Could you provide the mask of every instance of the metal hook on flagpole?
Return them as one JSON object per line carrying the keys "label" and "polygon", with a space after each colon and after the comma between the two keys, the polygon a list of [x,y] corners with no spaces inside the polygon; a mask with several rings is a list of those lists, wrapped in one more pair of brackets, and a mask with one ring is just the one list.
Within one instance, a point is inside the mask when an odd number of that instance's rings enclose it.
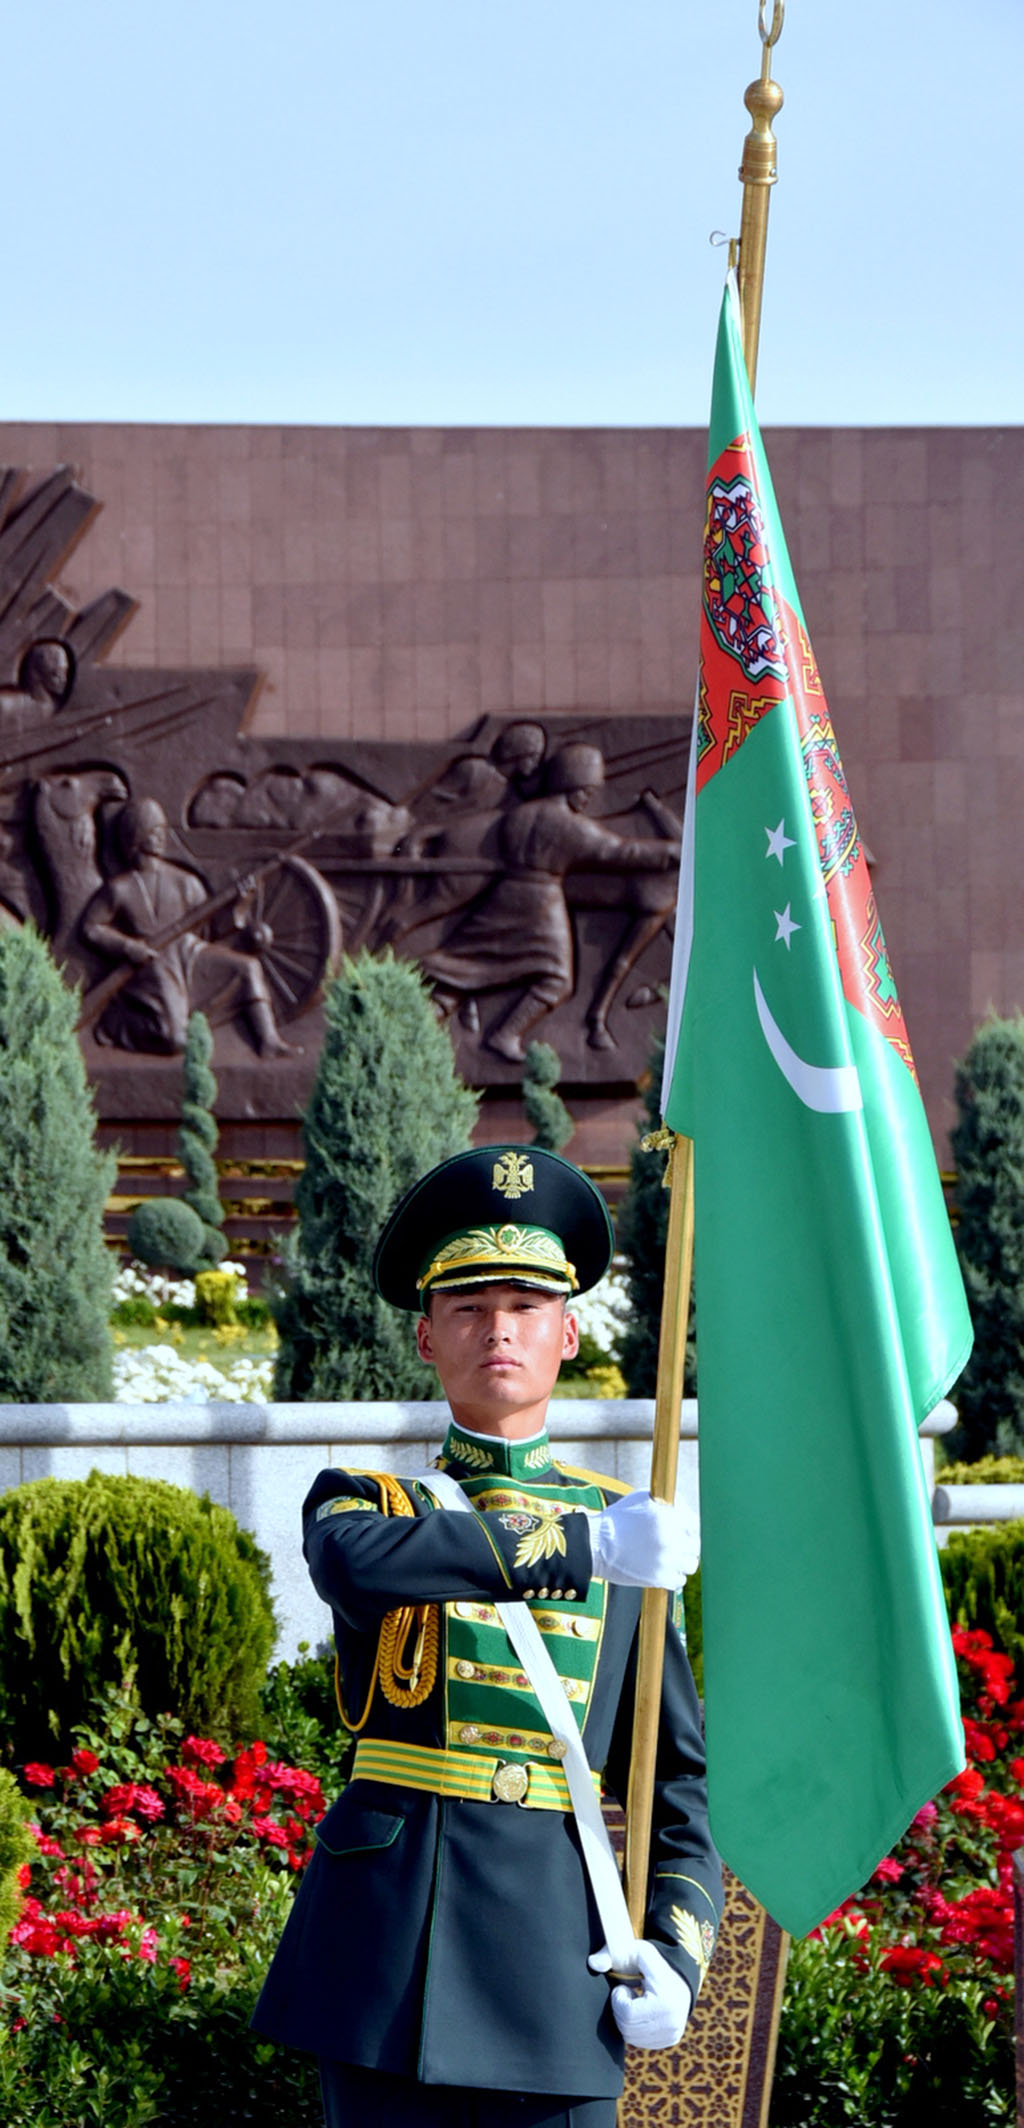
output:
{"label": "metal hook on flagpole", "polygon": [[767,0],[759,0],[759,32],[762,43],[768,51],[778,40],[784,23],[785,0],[774,0],[771,28],[768,30],[766,12]]}
{"label": "metal hook on flagpole", "polygon": [[739,253],[739,237],[729,237],[725,232],[716,229],[709,234],[709,243],[712,247],[719,248],[724,245],[728,245],[728,267],[731,272],[736,270]]}

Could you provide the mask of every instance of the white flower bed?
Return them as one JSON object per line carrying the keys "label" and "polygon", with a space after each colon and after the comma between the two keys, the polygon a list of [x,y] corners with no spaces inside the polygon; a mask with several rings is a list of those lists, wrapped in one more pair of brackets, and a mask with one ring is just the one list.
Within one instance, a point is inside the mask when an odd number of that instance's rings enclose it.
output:
{"label": "white flower bed", "polygon": [[113,1362],[115,1400],[130,1403],[156,1403],[175,1400],[196,1403],[215,1401],[264,1403],[270,1400],[274,1361],[271,1356],[258,1360],[242,1357],[220,1368],[205,1360],[189,1361],[168,1343],[116,1352]]}
{"label": "white flower bed", "polygon": [[[156,1309],[173,1306],[189,1309],[195,1308],[195,1284],[191,1278],[173,1279],[134,1261],[120,1268],[114,1280],[112,1292],[112,1306],[131,1298],[140,1297],[149,1300]],[[248,1293],[247,1274],[243,1263],[226,1259],[216,1269],[234,1275],[236,1283],[236,1301],[245,1299]]]}
{"label": "white flower bed", "polygon": [[[115,1352],[113,1360],[114,1400],[129,1403],[159,1403],[169,1401],[203,1403],[214,1401],[265,1403],[270,1400],[274,1365],[272,1354],[258,1359],[242,1356],[217,1365],[205,1359],[187,1359],[171,1344],[162,1342],[142,1347],[126,1347]],[[193,1279],[171,1279],[134,1262],[119,1270],[113,1286],[113,1305],[136,1296],[148,1299],[157,1310],[170,1307],[193,1309],[196,1303]],[[249,1292],[244,1264],[226,1259],[217,1268],[236,1277],[236,1300],[244,1300]]]}

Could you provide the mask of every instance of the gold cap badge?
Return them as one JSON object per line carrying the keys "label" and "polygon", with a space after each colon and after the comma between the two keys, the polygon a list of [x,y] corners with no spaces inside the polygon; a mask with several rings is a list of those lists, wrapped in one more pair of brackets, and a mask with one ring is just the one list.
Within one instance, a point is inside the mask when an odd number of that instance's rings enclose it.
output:
{"label": "gold cap badge", "polygon": [[494,1164],[492,1176],[492,1187],[508,1200],[517,1200],[534,1189],[534,1171],[532,1161],[523,1154],[513,1151],[506,1151]]}

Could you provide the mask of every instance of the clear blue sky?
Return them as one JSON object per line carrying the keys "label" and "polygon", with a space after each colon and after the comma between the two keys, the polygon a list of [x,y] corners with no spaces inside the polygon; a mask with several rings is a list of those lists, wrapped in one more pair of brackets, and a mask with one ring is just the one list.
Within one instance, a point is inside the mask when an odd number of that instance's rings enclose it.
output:
{"label": "clear blue sky", "polygon": [[[4,38],[6,326],[0,359],[0,418],[459,424],[704,424],[724,259],[708,232],[738,229],[744,88],[760,68],[756,0],[309,0],[51,1],[6,12]],[[764,423],[1019,423],[1022,410],[1020,87],[1024,74],[1024,3],[1005,0],[790,0],[773,68],[787,98],[778,122],[780,181],[773,195],[758,394]]]}

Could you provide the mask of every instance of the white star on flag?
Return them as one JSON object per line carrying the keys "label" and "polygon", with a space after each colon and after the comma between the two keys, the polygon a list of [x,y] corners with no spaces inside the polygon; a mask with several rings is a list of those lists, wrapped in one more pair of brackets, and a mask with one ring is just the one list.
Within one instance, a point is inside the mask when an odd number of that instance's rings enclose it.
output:
{"label": "white star on flag", "polygon": [[784,851],[788,848],[796,846],[794,840],[785,834],[785,821],[783,816],[774,830],[765,827],[768,843],[765,857],[774,856],[781,866],[784,861]]}
{"label": "white star on flag", "polygon": [[803,927],[791,917],[791,904],[787,904],[784,910],[774,912],[776,919],[777,926],[775,942],[783,941],[790,951],[792,934]]}

